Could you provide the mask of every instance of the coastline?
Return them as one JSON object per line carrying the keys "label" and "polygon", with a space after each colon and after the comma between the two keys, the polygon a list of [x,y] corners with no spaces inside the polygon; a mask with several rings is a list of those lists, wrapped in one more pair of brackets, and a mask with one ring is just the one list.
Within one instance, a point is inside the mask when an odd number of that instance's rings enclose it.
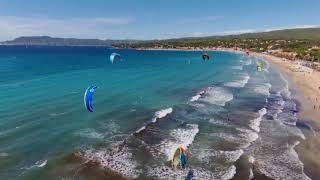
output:
{"label": "coastline", "polygon": [[[311,124],[315,132],[320,133],[320,119],[319,121],[320,113],[320,72],[314,70],[311,72],[300,72],[292,70],[296,64],[293,61],[277,57],[272,55],[260,53],[250,52],[254,56],[265,59],[275,66],[288,80],[292,88],[298,92],[296,99],[301,103],[302,110],[298,112],[298,117]],[[140,48],[139,50],[149,50],[172,51],[222,51],[236,53],[246,53],[240,50],[235,50],[232,48],[213,48],[206,49],[196,48],[198,49],[182,48]]]}
{"label": "coastline", "polygon": [[[302,71],[298,70],[295,71],[295,67],[297,66],[296,61],[289,60],[282,58],[277,57],[269,54],[250,52],[253,56],[264,59],[271,63],[281,74],[283,74],[288,81],[291,89],[295,92],[294,97],[300,104],[300,109],[297,115],[298,115],[299,121],[305,122],[311,125],[311,130],[302,130],[306,137],[307,138],[299,143],[295,148],[298,154],[299,158],[304,164],[304,171],[310,178],[314,179],[320,177],[320,154],[317,152],[320,152],[320,72],[314,70],[311,72],[303,70]],[[236,53],[246,53],[242,50],[236,50],[232,48],[214,48],[206,49],[196,48],[198,49],[182,48],[163,49],[155,48],[148,48],[146,49],[137,49],[140,50],[150,50],[193,51],[222,51]]]}
{"label": "coastline", "polygon": [[291,88],[297,92],[295,97],[301,105],[301,109],[298,113],[298,117],[300,121],[306,122],[312,126],[311,132],[309,131],[304,131],[306,139],[300,142],[295,148],[299,156],[299,159],[303,162],[304,166],[304,170],[307,175],[312,179],[316,179],[320,177],[320,154],[319,156],[320,147],[320,89],[318,89],[320,86],[320,72],[314,71],[310,73],[306,72],[301,72],[293,71],[292,68],[295,64],[293,62],[295,61],[286,60],[270,55],[259,53],[254,53],[255,56],[265,59],[277,68],[288,80]]}

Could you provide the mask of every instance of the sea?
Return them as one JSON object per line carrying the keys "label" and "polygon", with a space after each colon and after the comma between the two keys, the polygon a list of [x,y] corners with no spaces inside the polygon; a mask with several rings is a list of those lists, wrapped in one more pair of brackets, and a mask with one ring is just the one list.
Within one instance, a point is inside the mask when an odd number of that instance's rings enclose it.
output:
{"label": "sea", "polygon": [[[18,46],[0,46],[0,179],[7,179],[185,179],[191,171],[193,179],[249,179],[257,177],[276,179],[310,179],[304,172],[304,166],[294,148],[305,136],[296,125],[298,108],[296,100],[292,96],[288,82],[273,66],[263,59],[241,53],[217,51],[208,51],[211,60],[203,61],[201,57],[203,51],[154,50],[116,49],[101,47]],[[172,169],[171,164],[173,153],[180,144],[191,153],[186,169]],[[94,112],[88,112],[84,105],[84,92],[91,85],[97,86],[93,99]],[[265,68],[261,73],[256,70],[256,61],[265,62]],[[114,52],[121,55],[114,63],[110,62],[109,55]]]}

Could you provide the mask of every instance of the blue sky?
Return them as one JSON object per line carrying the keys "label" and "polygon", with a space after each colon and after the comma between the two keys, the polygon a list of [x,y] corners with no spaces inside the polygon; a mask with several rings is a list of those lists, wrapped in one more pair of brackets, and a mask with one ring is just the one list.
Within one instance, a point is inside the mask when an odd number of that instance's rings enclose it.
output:
{"label": "blue sky", "polygon": [[320,25],[320,0],[222,0],[149,0],[45,0],[0,0],[0,40],[6,40],[21,36],[46,35],[58,37],[92,38],[109,39],[159,39],[192,36],[199,36],[233,34],[245,32],[263,31],[277,29],[301,27],[314,27]]}

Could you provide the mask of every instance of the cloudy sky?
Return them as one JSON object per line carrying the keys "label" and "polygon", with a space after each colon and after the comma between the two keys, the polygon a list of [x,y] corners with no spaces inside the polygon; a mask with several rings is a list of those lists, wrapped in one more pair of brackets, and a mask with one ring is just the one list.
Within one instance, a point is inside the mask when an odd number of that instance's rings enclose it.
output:
{"label": "cloudy sky", "polygon": [[233,0],[161,0],[157,1],[153,0],[94,0],[90,1],[70,0],[0,0],[0,41],[12,39],[19,36],[26,36],[47,35],[57,37],[91,38],[110,39],[155,39],[172,38],[190,36],[199,36],[233,34],[249,32],[289,28],[312,27],[318,27],[320,24],[320,0]]}

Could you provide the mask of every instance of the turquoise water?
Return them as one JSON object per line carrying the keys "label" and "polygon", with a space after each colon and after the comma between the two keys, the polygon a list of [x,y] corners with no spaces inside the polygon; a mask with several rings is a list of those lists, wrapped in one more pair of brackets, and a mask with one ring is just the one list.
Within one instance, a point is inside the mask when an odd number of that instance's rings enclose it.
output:
{"label": "turquoise water", "polygon": [[[0,50],[0,92],[0,161],[0,176],[6,179],[42,179],[64,177],[74,177],[79,166],[75,165],[70,170],[70,162],[64,158],[78,150],[82,159],[97,162],[97,167],[103,167],[126,178],[183,179],[190,168],[194,170],[194,175],[202,179],[228,179],[236,174],[236,161],[243,155],[249,161],[253,159],[264,165],[261,170],[272,177],[277,170],[277,157],[271,156],[276,152],[287,158],[286,162],[301,162],[290,152],[296,141],[303,138],[299,129],[295,127],[296,117],[292,111],[296,105],[291,98],[287,83],[278,72],[268,65],[266,71],[261,73],[256,72],[255,64],[256,58],[240,54],[224,52],[209,52],[211,61],[201,61],[201,52],[193,51],[148,51],[124,49],[111,49],[92,47],[9,47],[2,46]],[[169,162],[172,152],[180,144],[189,149],[191,154],[189,169],[172,171]],[[89,85],[99,86],[94,95],[94,113],[87,112],[83,104],[83,93]],[[304,177],[302,166],[297,163],[283,169],[290,177]],[[110,63],[109,56],[113,51],[122,55],[121,59],[114,64]],[[271,143],[286,147],[283,152],[271,148]],[[93,177],[81,172],[76,175],[88,180]],[[262,161],[272,157],[274,161]],[[268,136],[270,130],[275,132]]]}

